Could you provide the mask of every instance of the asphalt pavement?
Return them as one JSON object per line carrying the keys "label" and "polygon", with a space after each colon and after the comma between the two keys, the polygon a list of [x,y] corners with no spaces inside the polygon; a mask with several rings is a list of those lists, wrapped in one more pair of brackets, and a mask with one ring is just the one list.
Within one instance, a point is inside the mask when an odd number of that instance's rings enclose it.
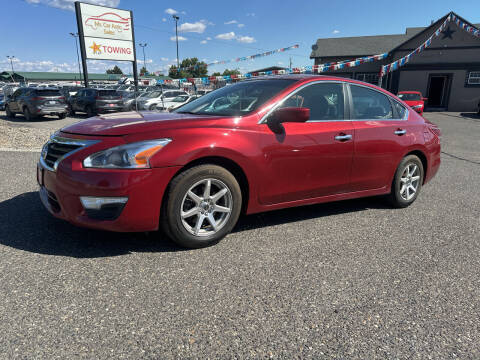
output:
{"label": "asphalt pavement", "polygon": [[43,209],[38,197],[35,175],[36,152],[0,152],[0,358],[57,359],[121,359],[227,358],[449,359],[480,359],[480,353],[480,163],[480,118],[474,114],[428,113],[427,117],[442,127],[443,152],[441,169],[433,181],[425,186],[416,202],[407,209],[392,209],[379,197],[289,209],[244,217],[234,231],[216,246],[198,250],[183,250],[156,234],[119,234],[80,229],[52,217]]}

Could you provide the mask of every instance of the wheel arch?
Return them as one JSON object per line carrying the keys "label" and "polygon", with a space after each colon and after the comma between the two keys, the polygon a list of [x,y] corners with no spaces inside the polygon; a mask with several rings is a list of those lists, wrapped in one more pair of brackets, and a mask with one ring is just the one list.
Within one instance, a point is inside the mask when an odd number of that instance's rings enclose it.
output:
{"label": "wheel arch", "polygon": [[428,168],[428,161],[426,156],[425,153],[420,150],[416,149],[416,150],[411,151],[403,156],[405,157],[410,155],[414,155],[418,157],[421,160],[424,171],[423,172],[423,176],[422,183],[423,185],[425,181]]}
{"label": "wheel arch", "polygon": [[216,165],[224,168],[233,174],[239,183],[242,195],[242,206],[241,213],[245,214],[248,207],[250,192],[250,186],[249,181],[245,172],[241,166],[236,162],[229,158],[222,156],[205,156],[192,160],[180,168],[175,174],[170,181],[165,191],[163,196],[162,203],[166,200],[166,195],[170,189],[170,185],[172,181],[176,176],[185,171],[193,167],[207,164]]}

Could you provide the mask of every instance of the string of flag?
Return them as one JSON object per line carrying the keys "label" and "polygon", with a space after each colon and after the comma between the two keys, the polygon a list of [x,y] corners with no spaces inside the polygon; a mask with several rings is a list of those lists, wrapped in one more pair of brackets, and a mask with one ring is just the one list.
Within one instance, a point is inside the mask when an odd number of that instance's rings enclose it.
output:
{"label": "string of flag", "polygon": [[197,69],[201,67],[205,67],[236,62],[246,61],[258,58],[272,55],[299,48],[298,44],[290,46],[277,49],[265,52],[247,56],[234,58],[234,59],[223,60],[219,61],[215,61],[211,63],[205,64],[197,64],[193,66],[185,67],[181,67],[176,70],[179,72],[185,70]]}
{"label": "string of flag", "polygon": [[448,22],[454,22],[458,26],[474,36],[480,37],[480,30],[473,27],[460,20],[458,17],[451,13],[434,33],[423,43],[413,51],[407,55],[389,64],[382,66],[380,72],[380,79],[384,76],[390,72],[394,71],[408,63],[413,55],[418,54],[422,52],[431,45],[433,39],[439,36],[446,27]]}

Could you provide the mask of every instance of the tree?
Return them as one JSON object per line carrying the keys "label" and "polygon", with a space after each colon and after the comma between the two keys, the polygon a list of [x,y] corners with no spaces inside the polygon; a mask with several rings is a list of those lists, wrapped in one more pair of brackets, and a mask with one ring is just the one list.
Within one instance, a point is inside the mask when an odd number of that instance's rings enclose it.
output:
{"label": "tree", "polygon": [[169,76],[174,79],[183,78],[191,78],[206,77],[208,72],[206,63],[198,60],[198,58],[195,57],[183,59],[180,65],[180,70],[179,72],[177,66],[170,67],[169,72]]}
{"label": "tree", "polygon": [[224,76],[231,75],[239,75],[240,73],[240,71],[236,69],[228,70],[230,69],[225,69],[222,75]]}
{"label": "tree", "polygon": [[109,74],[123,74],[122,70],[116,65],[115,65],[113,69],[107,69],[106,73]]}
{"label": "tree", "polygon": [[215,72],[211,75],[214,76],[220,76],[223,75],[219,72]]}
{"label": "tree", "polygon": [[143,66],[140,70],[140,74],[146,74],[147,72],[147,70],[145,66]]}

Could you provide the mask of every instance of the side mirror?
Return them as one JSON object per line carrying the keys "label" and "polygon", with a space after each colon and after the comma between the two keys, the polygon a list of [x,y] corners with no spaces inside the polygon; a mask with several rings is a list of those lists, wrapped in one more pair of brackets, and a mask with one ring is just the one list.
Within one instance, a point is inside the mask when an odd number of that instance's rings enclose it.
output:
{"label": "side mirror", "polygon": [[421,99],[425,102],[428,101],[428,98],[423,98]]}
{"label": "side mirror", "polygon": [[285,107],[287,108],[282,108],[275,111],[269,116],[267,120],[267,124],[272,131],[276,133],[280,133],[284,132],[284,128],[282,123],[289,122],[307,122],[310,118],[310,109],[301,107]]}

